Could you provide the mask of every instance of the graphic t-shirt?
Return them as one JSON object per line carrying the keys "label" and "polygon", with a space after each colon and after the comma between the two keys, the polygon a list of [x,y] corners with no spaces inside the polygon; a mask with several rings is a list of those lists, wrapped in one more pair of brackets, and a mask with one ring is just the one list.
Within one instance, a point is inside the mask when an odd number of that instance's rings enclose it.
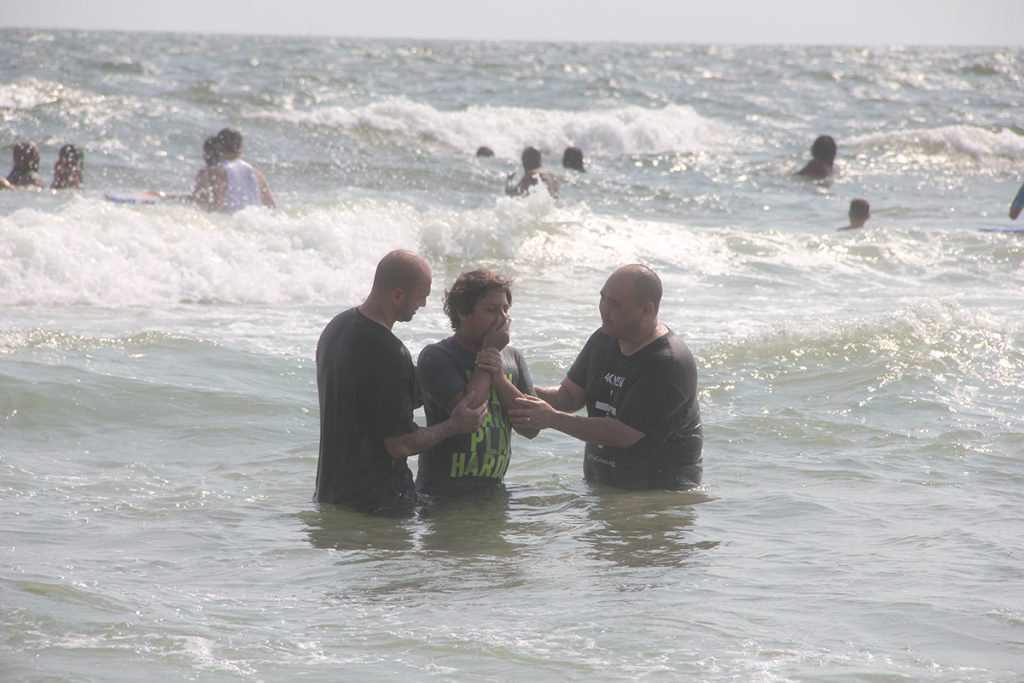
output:
{"label": "graphic t-shirt", "polygon": [[[453,436],[419,455],[416,486],[419,492],[436,495],[454,495],[500,485],[507,470],[511,454],[512,427],[496,391],[492,387],[489,399],[488,412],[481,427],[472,433]],[[465,389],[475,368],[476,353],[466,348],[451,337],[425,347],[420,354],[417,369],[428,425],[440,423],[449,417],[447,408],[454,396]],[[504,373],[523,394],[536,395],[525,360],[517,349],[507,347],[501,351]]]}
{"label": "graphic t-shirt", "polygon": [[338,315],[326,326],[319,340],[316,353],[321,425],[315,501],[344,504],[357,510],[369,512],[405,508],[415,502],[415,491],[411,472],[405,460],[392,458],[384,446],[384,439],[411,433],[418,428],[413,420],[414,394],[414,370],[408,349],[389,329],[364,316],[355,307]]}
{"label": "graphic t-shirt", "polygon": [[697,370],[692,354],[683,342],[671,331],[630,356],[623,356],[617,339],[607,336],[599,329],[590,338],[568,372],[568,378],[584,389],[588,417],[612,417],[645,434],[635,445],[624,449],[587,443],[585,448],[584,473],[587,481],[629,489],[669,489],[690,488],[700,484],[702,475],[702,431],[697,395]]}

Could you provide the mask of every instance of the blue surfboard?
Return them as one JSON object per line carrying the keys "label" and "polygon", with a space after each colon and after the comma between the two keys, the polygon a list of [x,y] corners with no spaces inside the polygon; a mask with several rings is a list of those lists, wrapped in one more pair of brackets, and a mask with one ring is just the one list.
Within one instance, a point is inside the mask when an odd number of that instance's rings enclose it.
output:
{"label": "blue surfboard", "polygon": [[1024,234],[1024,226],[1019,227],[988,227],[980,228],[980,231],[992,233],[1011,233]]}

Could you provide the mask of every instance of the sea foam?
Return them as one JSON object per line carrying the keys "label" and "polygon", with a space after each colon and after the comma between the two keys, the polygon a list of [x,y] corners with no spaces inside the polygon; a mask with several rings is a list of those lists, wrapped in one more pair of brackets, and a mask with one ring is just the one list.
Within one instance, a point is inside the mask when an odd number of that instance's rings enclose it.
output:
{"label": "sea foam", "polygon": [[488,145],[500,157],[517,158],[524,146],[533,145],[550,152],[559,152],[569,144],[580,146],[588,155],[605,156],[695,152],[728,144],[731,132],[727,125],[701,116],[693,108],[683,105],[672,105],[657,109],[634,106],[583,111],[496,106],[473,106],[457,111],[447,111],[397,96],[354,108],[336,106],[312,110],[287,110],[266,115],[292,123],[355,130],[362,127],[422,140],[434,140],[464,152],[471,152],[481,145]]}
{"label": "sea foam", "polygon": [[[253,208],[228,217],[181,206],[122,206],[87,197],[76,198],[50,213],[24,207],[0,218],[0,299],[11,305],[84,305],[117,307],[191,303],[285,304],[354,302],[364,296],[379,257],[396,247],[419,251],[439,267],[456,270],[473,265],[516,263],[523,272],[550,271],[552,278],[578,267],[607,272],[626,262],[644,262],[707,284],[744,282],[767,291],[829,291],[857,285],[863,291],[890,286],[911,289],[924,277],[942,291],[958,292],[965,282],[1020,286],[1024,273],[1019,268],[1024,251],[1012,244],[993,253],[991,235],[889,230],[881,243],[875,233],[813,235],[736,229],[701,229],[680,224],[593,212],[585,203],[561,204],[540,193],[518,200],[503,197],[476,209],[419,208],[397,200],[363,199],[312,208],[269,211]],[[967,269],[961,261],[964,253],[973,255]]]}
{"label": "sea foam", "polygon": [[844,142],[855,148],[870,148],[951,159],[962,158],[976,161],[1019,160],[1024,154],[1024,136],[1005,128],[994,130],[972,125],[947,125],[932,128],[906,129],[852,137]]}

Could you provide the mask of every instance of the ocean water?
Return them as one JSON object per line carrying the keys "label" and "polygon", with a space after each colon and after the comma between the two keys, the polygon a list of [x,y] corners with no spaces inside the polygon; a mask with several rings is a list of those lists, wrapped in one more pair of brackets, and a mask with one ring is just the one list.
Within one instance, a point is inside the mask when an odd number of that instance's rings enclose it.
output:
{"label": "ocean water", "polygon": [[[538,680],[1009,681],[1024,677],[1024,318],[1024,238],[978,229],[1010,225],[1006,209],[1024,177],[1024,50],[484,43],[6,31],[0,35],[0,160],[18,138],[38,141],[47,180],[59,146],[70,141],[85,149],[85,191],[0,193],[0,677],[4,681]],[[697,356],[705,432],[705,485],[691,492],[623,492],[589,488],[582,480],[582,445],[555,432],[515,442],[504,496],[429,504],[410,520],[379,519],[312,503],[319,425],[313,356],[320,329],[335,313],[362,301],[379,257],[398,246],[422,253],[434,267],[434,295],[412,322],[395,328],[412,352],[448,334],[439,295],[462,270],[486,265],[514,278],[513,337],[540,384],[557,384],[598,320],[598,289],[617,265],[642,261],[659,271],[666,288],[661,317],[686,340]],[[220,216],[176,205],[130,206],[104,201],[107,191],[189,191],[204,138],[227,124],[243,131],[247,157],[265,172],[280,208]],[[538,146],[563,182],[562,199],[502,197],[504,178],[527,144]],[[822,132],[839,142],[838,174],[823,184],[793,178]],[[852,197],[869,199],[874,214],[864,231],[837,232]],[[568,143],[584,149],[588,173],[564,172],[557,160]],[[492,146],[495,159],[474,158],[478,145]]]}

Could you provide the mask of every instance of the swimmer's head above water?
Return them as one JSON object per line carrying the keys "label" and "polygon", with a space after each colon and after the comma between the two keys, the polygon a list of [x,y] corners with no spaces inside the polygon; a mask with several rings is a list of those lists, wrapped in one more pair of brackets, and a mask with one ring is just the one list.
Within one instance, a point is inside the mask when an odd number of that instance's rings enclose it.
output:
{"label": "swimmer's head above water", "polygon": [[233,159],[239,157],[242,151],[242,136],[240,132],[234,129],[228,128],[223,128],[216,136],[218,148],[223,159]]}
{"label": "swimmer's head above water", "polygon": [[834,162],[837,154],[837,146],[835,141],[830,135],[820,135],[811,146],[812,159],[805,167],[798,172],[799,175],[817,180],[826,178],[832,174]]}
{"label": "swimmer's head above water", "polygon": [[40,165],[40,153],[37,145],[31,141],[22,141],[15,144],[13,148],[13,158],[14,170],[18,171],[33,172],[38,172]]}
{"label": "swimmer's head above water", "polygon": [[834,139],[828,135],[820,135],[813,143],[811,149],[812,157],[817,160],[827,164],[830,166],[834,163],[837,153],[837,145]]}
{"label": "swimmer's head above water", "polygon": [[524,149],[521,159],[525,171],[530,171],[542,167],[542,159],[540,151],[534,147],[531,146]]}
{"label": "swimmer's head above water", "polygon": [[575,146],[570,146],[564,150],[562,163],[563,167],[581,172],[585,172],[583,157],[583,153],[581,149]]}

